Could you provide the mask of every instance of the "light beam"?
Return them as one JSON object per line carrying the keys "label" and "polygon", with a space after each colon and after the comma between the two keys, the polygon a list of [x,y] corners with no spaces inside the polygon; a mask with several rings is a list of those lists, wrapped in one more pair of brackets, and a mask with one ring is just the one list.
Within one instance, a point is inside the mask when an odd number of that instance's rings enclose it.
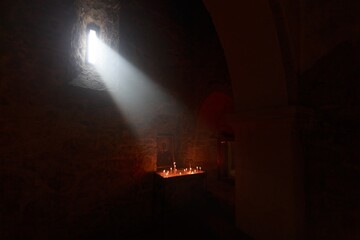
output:
{"label": "light beam", "polygon": [[143,73],[127,61],[121,56],[97,38],[96,43],[96,62],[94,65],[106,87],[120,110],[137,133],[147,127],[146,124],[149,124],[160,113],[165,113],[176,114],[180,106],[174,98],[168,94],[161,87],[157,85]]}

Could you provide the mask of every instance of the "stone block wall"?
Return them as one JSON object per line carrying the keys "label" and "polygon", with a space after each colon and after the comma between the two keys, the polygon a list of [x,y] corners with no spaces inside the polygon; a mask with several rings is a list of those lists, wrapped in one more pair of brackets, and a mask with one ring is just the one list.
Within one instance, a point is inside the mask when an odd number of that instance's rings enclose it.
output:
{"label": "stone block wall", "polygon": [[[1,235],[6,239],[20,238],[53,239],[78,239],[115,223],[120,231],[133,231],[134,227],[150,221],[151,209],[152,174],[156,166],[156,136],[163,133],[174,134],[176,144],[175,153],[177,159],[196,159],[206,171],[207,166],[215,167],[214,141],[208,137],[213,133],[197,134],[196,115],[203,99],[214,90],[225,89],[230,92],[225,61],[210,20],[199,0],[192,3],[158,1],[154,2],[142,1],[27,1],[1,1],[1,17],[0,34],[1,38],[0,81],[0,175]],[[106,42],[164,89],[176,100],[176,106],[171,102],[161,102],[156,107],[150,105],[151,120],[142,117],[134,126],[126,117],[112,97],[84,67],[84,46],[79,39],[80,32],[87,18],[97,21],[107,29]],[[90,79],[90,84],[74,84],[85,71],[83,83]]]}

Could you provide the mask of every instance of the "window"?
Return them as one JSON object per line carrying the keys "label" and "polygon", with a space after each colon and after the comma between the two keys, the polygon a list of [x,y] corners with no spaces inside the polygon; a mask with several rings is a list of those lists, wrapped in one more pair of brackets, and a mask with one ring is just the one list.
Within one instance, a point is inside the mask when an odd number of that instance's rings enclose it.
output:
{"label": "window", "polygon": [[99,48],[99,27],[95,24],[92,23],[87,26],[87,41],[86,58],[86,62],[90,64],[95,64],[98,58]]}

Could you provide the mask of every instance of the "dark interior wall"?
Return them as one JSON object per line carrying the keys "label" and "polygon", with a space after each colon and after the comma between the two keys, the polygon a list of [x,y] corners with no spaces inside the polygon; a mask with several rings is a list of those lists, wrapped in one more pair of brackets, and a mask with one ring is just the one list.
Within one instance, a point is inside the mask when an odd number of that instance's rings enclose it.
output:
{"label": "dark interior wall", "polygon": [[80,237],[84,234],[91,234],[115,219],[121,230],[134,228],[137,224],[149,222],[152,184],[151,173],[156,167],[156,136],[163,133],[174,134],[176,146],[175,153],[178,160],[193,159],[206,170],[215,167],[213,130],[197,133],[196,114],[206,96],[216,90],[231,95],[225,60],[207,13],[199,1],[121,1],[118,6],[115,1],[88,1],[88,5],[98,9],[112,4],[110,14],[118,12],[118,23],[108,23],[110,27],[118,27],[118,35],[113,36],[108,33],[109,41],[113,40],[121,55],[146,74],[177,100],[176,112],[168,102],[151,110],[153,117],[151,123],[145,118],[139,122],[140,132],[135,133],[134,127],[124,116],[107,91],[88,85],[73,84],[81,69],[83,49],[77,49],[75,31],[80,19],[87,18],[79,3],[87,3],[83,1],[1,1],[1,23],[0,27],[1,43],[0,121],[1,199],[1,234],[5,237],[46,239]]}
{"label": "dark interior wall", "polygon": [[358,124],[359,118],[359,76],[360,63],[359,54],[359,33],[360,21],[359,14],[360,6],[358,1],[339,2],[335,1],[282,1],[283,9],[293,57],[294,67],[298,77],[298,84],[297,93],[299,97],[299,105],[306,107],[312,111],[311,124],[302,128],[301,138],[305,167],[306,208],[308,239],[356,239],[360,234],[356,226],[359,224],[359,194],[359,190],[352,187],[358,182],[357,177],[359,173],[359,152],[357,148],[360,142],[360,137]]}
{"label": "dark interior wall", "polygon": [[231,96],[230,83],[226,69],[226,63],[224,55],[211,20],[201,1],[174,1],[170,2],[159,0],[153,2],[141,1],[125,1],[120,11],[120,53],[136,66],[156,80],[172,94],[179,98],[188,106],[200,105],[203,100],[214,90],[220,90]]}
{"label": "dark interior wall", "polygon": [[358,1],[339,2],[335,1],[322,1],[318,2],[302,1],[302,38],[301,47],[302,51],[300,60],[299,89],[300,103],[314,111],[312,127],[304,131],[303,146],[306,170],[307,209],[309,235],[314,239],[357,239],[360,235],[358,227],[360,222],[359,215],[359,189],[352,187],[358,184],[357,176],[359,176],[359,154],[358,147],[360,143],[359,115],[360,69],[359,47],[360,41],[359,35],[360,23],[359,11],[360,5]]}
{"label": "dark interior wall", "polygon": [[360,133],[358,124],[360,115],[359,108],[359,94],[360,86],[358,82],[360,76],[358,47],[348,43],[343,43],[331,50],[313,66],[301,76],[300,95],[304,104],[314,110],[311,127],[303,131],[303,149],[306,167],[306,182],[309,223],[309,231],[315,238],[344,239],[355,239],[360,234],[358,229],[359,219],[359,198],[360,194],[358,189],[353,186],[358,185],[359,167],[359,154],[358,147],[360,143]]}
{"label": "dark interior wall", "polygon": [[317,2],[303,0],[299,2],[300,16],[302,33],[301,40],[301,71],[305,70],[317,63],[315,62],[338,45],[346,41],[354,41],[359,40],[359,33],[358,28],[360,20],[358,12],[360,5],[358,1],[350,0],[352,1],[341,2],[333,0],[329,1],[315,1]]}

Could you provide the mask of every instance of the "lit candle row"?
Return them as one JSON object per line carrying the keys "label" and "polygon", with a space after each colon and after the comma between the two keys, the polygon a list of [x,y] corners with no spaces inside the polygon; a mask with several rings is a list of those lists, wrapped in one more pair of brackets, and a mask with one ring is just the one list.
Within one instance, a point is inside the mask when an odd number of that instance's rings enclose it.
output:
{"label": "lit candle row", "polygon": [[198,172],[201,171],[202,168],[197,166],[195,169],[191,168],[186,168],[182,170],[180,170],[176,169],[176,164],[174,161],[174,170],[172,167],[168,170],[164,170],[162,171],[162,175],[168,176],[170,175],[174,175],[193,174]]}

